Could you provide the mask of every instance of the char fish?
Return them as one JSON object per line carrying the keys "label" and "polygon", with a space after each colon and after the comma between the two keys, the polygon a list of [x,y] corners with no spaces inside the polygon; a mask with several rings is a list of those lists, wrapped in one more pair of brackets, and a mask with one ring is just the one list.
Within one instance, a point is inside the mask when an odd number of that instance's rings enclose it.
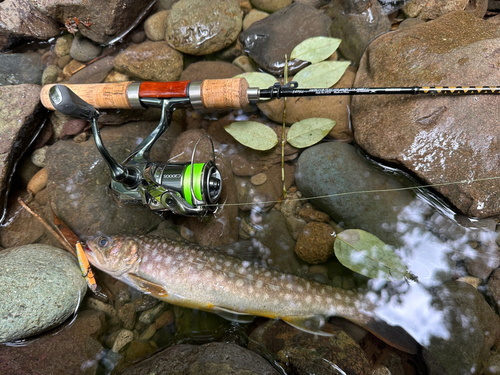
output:
{"label": "char fish", "polygon": [[302,278],[264,267],[219,252],[215,250],[190,243],[149,236],[100,236],[87,242],[85,252],[91,264],[114,277],[143,292],[172,304],[212,312],[226,317],[230,315],[239,317],[238,321],[247,321],[255,315],[270,318],[279,318],[297,328],[318,334],[329,335],[321,330],[323,318],[334,316],[344,317],[366,328],[384,341],[397,348],[413,354],[418,352],[419,345],[408,333],[398,326],[392,326],[376,318],[374,312],[374,305],[361,294]]}

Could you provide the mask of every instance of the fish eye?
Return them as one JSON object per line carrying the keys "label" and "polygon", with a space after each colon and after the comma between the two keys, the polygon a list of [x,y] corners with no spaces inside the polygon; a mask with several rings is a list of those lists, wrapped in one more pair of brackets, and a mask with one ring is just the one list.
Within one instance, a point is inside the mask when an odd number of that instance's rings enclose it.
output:
{"label": "fish eye", "polygon": [[97,242],[100,247],[105,247],[109,244],[109,240],[106,237],[102,236],[98,239],[98,241]]}

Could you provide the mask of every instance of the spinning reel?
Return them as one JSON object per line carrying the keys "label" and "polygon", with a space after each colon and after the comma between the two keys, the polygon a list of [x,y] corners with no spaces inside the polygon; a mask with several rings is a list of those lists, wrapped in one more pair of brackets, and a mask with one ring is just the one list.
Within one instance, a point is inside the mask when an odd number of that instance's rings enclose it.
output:
{"label": "spinning reel", "polygon": [[[110,154],[103,144],[98,125],[99,112],[90,104],[86,102],[64,85],[53,85],[49,91],[49,98],[55,109],[67,115],[80,118],[90,122],[97,148],[110,169],[112,179],[110,187],[120,201],[131,203],[141,203],[149,206],[153,210],[163,211],[167,210],[177,214],[189,216],[203,215],[214,210],[221,194],[222,182],[221,175],[215,164],[215,155],[213,142],[207,134],[199,139],[194,148],[190,163],[172,163],[162,164],[150,161],[150,152],[154,144],[169,127],[172,119],[173,110],[190,105],[189,98],[178,98],[162,99],[152,98],[140,100],[144,105],[162,108],[160,123],[152,132],[122,163],[118,163]],[[212,159],[206,163],[194,163],[194,157],[197,146],[204,137],[208,137],[212,144]]]}

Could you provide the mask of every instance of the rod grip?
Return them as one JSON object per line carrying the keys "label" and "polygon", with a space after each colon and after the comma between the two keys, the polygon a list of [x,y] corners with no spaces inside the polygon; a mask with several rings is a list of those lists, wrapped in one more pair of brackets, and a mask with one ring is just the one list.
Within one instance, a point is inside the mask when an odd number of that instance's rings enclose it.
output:
{"label": "rod grip", "polygon": [[[106,108],[129,109],[133,109],[128,98],[128,87],[133,82],[122,82],[120,83],[110,83],[88,84],[63,84],[66,86],[86,102],[90,104],[95,108]],[[44,85],[41,91],[40,96],[42,104],[49,110],[55,110],[49,98],[49,90],[54,84]]]}
{"label": "rod grip", "polygon": [[247,107],[250,104],[247,93],[249,86],[245,78],[235,78],[231,79],[207,79],[202,81],[200,93],[203,106],[206,109],[238,109]]}

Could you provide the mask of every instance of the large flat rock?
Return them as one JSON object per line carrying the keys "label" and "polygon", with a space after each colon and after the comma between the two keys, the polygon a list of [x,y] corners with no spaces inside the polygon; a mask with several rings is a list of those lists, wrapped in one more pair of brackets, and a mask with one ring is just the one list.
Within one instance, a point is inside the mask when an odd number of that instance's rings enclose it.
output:
{"label": "large flat rock", "polygon": [[[500,128],[498,122],[500,113],[499,98],[495,95],[432,96],[375,95],[371,96],[355,96],[352,100],[352,116],[355,138],[359,145],[373,156],[398,165],[414,173],[426,183],[439,185],[434,188],[447,198],[458,210],[469,216],[482,218],[500,213],[500,179],[489,179],[497,176],[500,169]],[[495,85],[500,81],[500,72],[498,68],[500,33],[498,26],[477,18],[467,12],[454,12],[432,21],[383,35],[372,43],[364,54],[353,87]]]}

